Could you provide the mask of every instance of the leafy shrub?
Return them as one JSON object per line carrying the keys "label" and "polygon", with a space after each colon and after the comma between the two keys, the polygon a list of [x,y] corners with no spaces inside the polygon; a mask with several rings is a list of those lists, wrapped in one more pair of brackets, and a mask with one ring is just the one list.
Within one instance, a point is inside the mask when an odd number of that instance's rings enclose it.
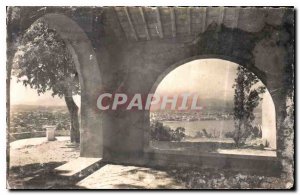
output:
{"label": "leafy shrub", "polygon": [[240,132],[237,131],[233,131],[225,133],[225,137],[228,138],[232,138],[235,142],[236,144],[239,143],[239,145],[244,145],[247,139],[248,140],[255,140],[259,138],[262,138],[262,132],[260,128],[256,126],[251,126],[249,125],[247,129],[247,130]]}
{"label": "leafy shrub", "polygon": [[200,138],[204,137],[203,133],[201,131],[197,131],[195,136],[193,137],[196,138]]}
{"label": "leafy shrub", "polygon": [[157,121],[152,124],[151,123],[150,134],[152,140],[163,141],[181,141],[185,136],[185,130],[183,127],[179,127],[174,130],[167,126],[164,126],[161,122],[157,122]]}

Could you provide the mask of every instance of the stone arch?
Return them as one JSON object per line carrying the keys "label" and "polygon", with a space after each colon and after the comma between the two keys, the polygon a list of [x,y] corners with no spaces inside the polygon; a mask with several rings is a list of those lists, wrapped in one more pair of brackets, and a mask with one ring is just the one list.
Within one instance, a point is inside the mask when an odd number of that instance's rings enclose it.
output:
{"label": "stone arch", "polygon": [[[239,66],[243,66],[257,76],[260,81],[266,86],[267,90],[265,93],[267,97],[269,95],[272,104],[267,106],[273,106],[275,111],[275,120],[275,126],[276,134],[275,136],[277,140],[277,133],[278,129],[277,124],[278,124],[277,119],[278,119],[277,115],[278,115],[275,102],[276,102],[274,97],[273,97],[271,92],[267,85],[267,79],[265,73],[254,66],[244,66],[241,60],[238,59],[233,57],[230,57],[222,55],[198,55],[196,56],[190,57],[182,60],[174,64],[169,66],[158,76],[151,89],[150,90],[149,94],[154,94],[159,85],[166,76],[178,67],[190,62],[197,60],[210,59],[218,59],[235,63]],[[146,151],[149,145],[150,137],[147,131],[144,135],[145,143],[145,147]],[[145,121],[151,121],[149,120],[150,112],[150,108],[145,114]],[[275,142],[275,148],[277,148],[277,141],[276,139]]]}
{"label": "stone arch", "polygon": [[[73,59],[79,76],[79,80],[81,88],[81,108],[80,112],[81,117],[80,130],[81,134],[80,155],[88,157],[101,156],[103,152],[102,137],[102,120],[98,117],[99,113],[94,108],[96,91],[101,88],[102,83],[100,75],[100,71],[95,52],[89,39],[81,27],[72,19],[62,14],[46,14],[36,20],[31,25],[43,21],[52,29],[56,31],[66,44],[69,51]],[[88,144],[86,143],[94,141],[95,145]]]}
{"label": "stone arch", "polygon": [[[184,64],[195,60],[212,59],[219,59],[232,62],[237,64],[243,67],[242,61],[236,58],[226,56],[222,55],[198,55],[196,56],[190,57],[179,61],[172,65],[171,65],[164,71],[159,75],[152,87],[150,91],[150,93],[154,93],[157,87],[162,80],[167,75],[173,70],[178,67]],[[252,72],[256,75],[257,75],[260,80],[261,80],[263,84],[267,86],[267,82],[266,78],[263,78],[264,74],[264,72],[263,72],[254,66],[248,67],[250,66],[243,66],[246,68]]]}

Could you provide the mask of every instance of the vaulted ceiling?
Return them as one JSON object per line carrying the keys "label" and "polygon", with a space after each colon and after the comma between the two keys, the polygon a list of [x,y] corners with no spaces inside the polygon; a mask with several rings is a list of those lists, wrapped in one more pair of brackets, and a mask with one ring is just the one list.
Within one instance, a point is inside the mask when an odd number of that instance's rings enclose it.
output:
{"label": "vaulted ceiling", "polygon": [[172,39],[188,41],[194,38],[200,33],[205,31],[209,25],[223,25],[229,28],[238,28],[250,32],[256,32],[262,29],[266,24],[275,25],[281,25],[285,9],[279,8],[231,7],[20,7],[21,12],[20,22],[13,27],[21,32],[28,28],[34,21],[48,13],[58,13],[66,15],[74,19],[90,37],[99,40],[99,35],[103,38],[108,37],[113,37],[120,40],[133,41],[143,41],[167,39]]}
{"label": "vaulted ceiling", "polygon": [[204,31],[207,27],[213,23],[217,25],[224,25],[230,28],[235,28],[237,27],[252,32],[261,30],[265,23],[273,24],[280,23],[284,12],[281,10],[274,8],[245,8],[223,7],[111,7],[106,10],[107,19],[106,23],[111,26],[116,36],[130,40],[140,41],[156,39],[193,37]]}

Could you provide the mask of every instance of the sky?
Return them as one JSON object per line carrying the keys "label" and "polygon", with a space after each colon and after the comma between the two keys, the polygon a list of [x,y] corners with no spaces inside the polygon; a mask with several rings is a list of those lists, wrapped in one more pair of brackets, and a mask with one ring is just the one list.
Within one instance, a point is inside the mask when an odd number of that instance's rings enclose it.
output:
{"label": "sky", "polygon": [[[237,64],[228,61],[217,59],[203,59],[193,61],[180,66],[169,73],[162,81],[157,88],[156,93],[161,94],[171,94],[185,92],[198,93],[200,98],[205,99],[212,99],[233,100],[234,89],[232,87],[236,74]],[[45,105],[49,106],[54,105],[65,105],[64,99],[61,99],[57,97],[52,98],[51,92],[47,92],[38,96],[37,92],[29,87],[22,86],[22,83],[17,83],[17,80],[14,76],[11,81],[11,104],[14,105],[22,104],[31,105]],[[80,103],[80,97],[76,95],[75,99],[76,103]]]}
{"label": "sky", "polygon": [[155,93],[161,95],[166,94],[181,93],[185,92],[190,93],[198,93],[200,98],[209,99],[214,99],[233,100],[234,90],[232,86],[236,77],[236,70],[238,66],[237,64],[228,61],[217,59],[204,59],[202,60],[195,60],[180,66],[169,73],[162,81],[159,85]]}
{"label": "sky", "polygon": [[[58,98],[57,96],[53,97],[52,96],[50,91],[48,91],[44,94],[38,95],[36,91],[36,90],[30,88],[29,86],[25,87],[21,82],[17,83],[17,78],[13,76],[12,75],[11,86],[11,105],[18,105],[22,104],[27,105],[35,105],[56,106],[64,106],[66,105],[64,99]],[[78,96],[74,96],[74,99],[77,105],[80,105],[80,96],[76,95]]]}

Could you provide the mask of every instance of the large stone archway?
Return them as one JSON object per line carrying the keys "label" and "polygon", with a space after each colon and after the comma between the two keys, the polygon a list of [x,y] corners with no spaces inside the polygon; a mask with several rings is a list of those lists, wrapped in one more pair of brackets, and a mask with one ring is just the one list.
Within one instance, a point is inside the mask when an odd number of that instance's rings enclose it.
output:
{"label": "large stone archway", "polygon": [[[202,33],[200,33],[195,41],[189,44],[183,43],[178,40],[170,40],[139,42],[135,43],[131,42],[115,50],[122,62],[118,66],[119,70],[122,74],[122,92],[130,95],[135,93],[146,94],[152,91],[153,85],[167,72],[173,69],[173,68],[193,59],[209,57],[221,58],[232,61],[245,67],[257,75],[266,86],[270,93],[274,102],[276,113],[277,145],[277,158],[270,161],[265,162],[270,168],[273,165],[278,165],[277,161],[281,161],[284,148],[286,148],[287,142],[292,143],[284,139],[283,133],[285,128],[284,121],[286,109],[285,103],[286,97],[284,90],[285,80],[284,73],[285,69],[288,65],[287,59],[289,55],[284,45],[278,44],[283,36],[286,32],[276,28],[267,25],[257,32],[250,32],[239,29],[220,28],[212,26]],[[154,159],[146,154],[145,147],[147,147],[147,133],[149,130],[149,115],[148,111],[129,112],[123,111],[119,111],[117,117],[112,117],[110,121],[115,121],[115,123],[110,123],[110,135],[108,139],[112,141],[106,145],[108,153],[107,159],[114,161],[138,163],[143,157],[147,163],[150,158]],[[168,158],[164,162],[171,162],[176,159]]]}
{"label": "large stone archway", "polygon": [[[282,47],[272,43],[277,39],[276,35],[278,31],[274,29],[264,29],[260,32],[253,33],[243,32],[237,29],[239,36],[235,37],[228,31],[236,31],[231,29],[220,30],[217,28],[213,28],[199,35],[199,40],[192,44],[184,44],[171,40],[159,41],[161,42],[152,41],[141,43],[132,43],[122,48],[122,58],[123,60],[121,70],[126,76],[123,83],[123,92],[128,94],[135,93],[146,94],[153,91],[153,86],[168,72],[178,66],[188,61],[199,58],[218,58],[232,61],[245,67],[258,76],[268,89],[274,101],[276,112],[278,135],[280,135],[283,115],[282,114],[283,102],[285,102],[285,96],[276,89],[283,89],[283,73],[285,62],[284,57],[286,54]],[[143,153],[142,149],[145,143],[143,140],[136,138],[144,136],[142,132],[146,132],[149,126],[148,111],[139,113],[135,112],[129,112],[124,115],[123,125],[121,125],[122,130],[119,130],[120,140],[115,142],[125,143],[128,142],[131,148],[135,147],[135,152]],[[220,40],[233,40],[232,48],[228,48],[219,44]],[[116,144],[111,147],[118,150]],[[119,150],[127,150],[124,146]],[[279,147],[282,142],[278,141]],[[117,139],[118,136],[112,136]],[[262,52],[263,49],[268,51]]]}
{"label": "large stone archway", "polygon": [[[81,94],[80,124],[81,142],[81,156],[94,156],[101,157],[103,152],[102,133],[102,121],[99,115],[100,113],[93,109],[95,100],[95,91],[100,90],[101,88],[101,79],[99,67],[95,53],[89,38],[80,26],[72,19],[62,14],[45,14],[30,25],[35,25],[36,23],[43,22],[51,29],[56,31],[65,43],[73,59],[78,73],[81,90],[80,94]],[[94,139],[92,147],[89,143]],[[97,137],[94,137],[96,133]]]}
{"label": "large stone archway", "polygon": [[[46,21],[51,27],[55,28],[67,43],[81,73],[81,83],[83,90],[82,99],[82,135],[81,156],[90,157],[102,157],[106,160],[124,163],[148,163],[147,155],[144,149],[147,144],[144,137],[149,128],[149,118],[148,111],[130,111],[118,110],[114,112],[100,112],[96,107],[97,96],[104,90],[112,93],[121,92],[129,95],[138,93],[143,94],[148,94],[159,79],[167,71],[188,61],[207,56],[229,60],[244,66],[259,77],[269,90],[274,102],[276,113],[277,145],[277,157],[286,168],[284,172],[292,176],[293,164],[293,126],[285,121],[292,121],[287,116],[287,106],[286,99],[290,97],[286,88],[294,84],[285,76],[288,70],[291,75],[294,69],[293,47],[294,11],[287,9],[241,8],[191,8],[190,17],[171,18],[166,17],[172,12],[168,7],[161,8],[145,7],[141,9],[137,7],[131,7],[127,10],[130,14],[124,14],[125,8],[95,8],[97,11],[88,12],[94,8],[82,8],[82,12],[77,12],[70,8],[59,8],[55,7],[45,9],[39,8],[33,8],[33,14],[29,10],[25,16],[35,21],[40,18]],[[174,8],[177,13],[181,14],[183,8]],[[166,159],[167,163],[173,159]]]}

